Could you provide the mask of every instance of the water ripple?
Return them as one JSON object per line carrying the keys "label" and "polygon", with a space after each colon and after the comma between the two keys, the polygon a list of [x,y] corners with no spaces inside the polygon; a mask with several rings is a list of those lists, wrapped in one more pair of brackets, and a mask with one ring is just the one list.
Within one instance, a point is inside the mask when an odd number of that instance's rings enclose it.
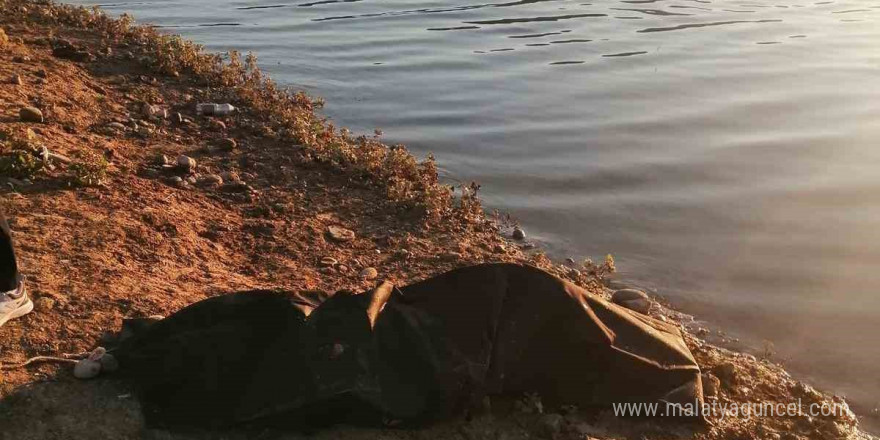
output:
{"label": "water ripple", "polygon": [[668,27],[659,27],[642,29],[637,31],[639,33],[662,32],[688,29],[727,25],[733,24],[754,23],[778,23],[784,21],[780,19],[766,19],[764,20],[736,20],[715,22],[686,24]]}
{"label": "water ripple", "polygon": [[238,7],[235,9],[240,10],[249,10],[262,9],[266,9],[283,8],[291,6],[289,5],[267,5],[265,6],[254,6]]}
{"label": "water ripple", "polygon": [[646,54],[649,52],[645,51],[633,51],[631,52],[627,52],[611,54],[605,54],[601,56],[603,57],[626,57],[640,55]]}
{"label": "water ripple", "polygon": [[480,27],[478,26],[455,26],[457,27],[452,27],[432,28],[428,28],[425,30],[432,31],[446,31],[463,30],[467,30],[480,29]]}
{"label": "water ripple", "polygon": [[511,35],[506,38],[509,38],[515,39],[538,38],[553,35],[560,35],[563,33],[561,32],[547,32],[543,33],[530,34],[520,35]]}
{"label": "water ripple", "polygon": [[678,13],[670,12],[657,9],[649,9],[627,8],[610,8],[613,10],[626,11],[639,12],[647,15],[666,16],[690,16],[694,14]]}
{"label": "water ripple", "polygon": [[521,18],[509,18],[489,20],[473,21],[463,22],[469,24],[485,24],[489,25],[498,24],[528,23],[533,22],[549,22],[581,18],[607,17],[607,14],[601,14],[592,13],[588,14],[575,14],[555,16],[545,16]]}

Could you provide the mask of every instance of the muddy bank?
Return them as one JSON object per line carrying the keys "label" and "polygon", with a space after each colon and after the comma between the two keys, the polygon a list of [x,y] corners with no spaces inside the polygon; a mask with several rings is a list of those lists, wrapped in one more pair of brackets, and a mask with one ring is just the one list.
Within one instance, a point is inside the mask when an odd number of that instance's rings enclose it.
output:
{"label": "muddy bank", "polygon": [[[511,261],[532,263],[608,298],[605,279],[614,262],[555,264],[521,240],[504,239],[511,234],[503,221],[484,215],[473,185],[452,189],[439,183],[432,160],[418,161],[401,146],[384,146],[378,137],[356,137],[325,122],[317,112],[320,103],[302,94],[283,91],[259,72],[252,57],[204,54],[193,44],[93,12],[61,5],[0,0],[0,165],[4,211],[10,216],[25,272],[37,305],[36,312],[0,328],[0,363],[17,363],[40,354],[81,353],[94,347],[105,332],[118,329],[123,317],[166,315],[205,297],[251,288],[310,290],[367,289],[383,278],[403,285],[453,268],[481,262]],[[860,438],[857,420],[849,411],[825,417],[715,417],[711,427],[684,426],[661,420],[629,421],[608,413],[584,414],[539,406],[534,395],[519,405],[497,405],[482,415],[417,431],[390,431],[341,428],[323,433],[318,437],[497,438],[555,437],[560,438]],[[112,438],[215,438],[217,433],[167,433],[145,429],[135,399],[120,385],[111,381],[77,382],[66,368],[44,364],[2,371],[0,414],[4,438],[78,438],[90,435]],[[843,404],[843,399],[814,391],[768,361],[719,349],[691,334],[687,342],[707,375],[715,403],[796,402]],[[230,103],[239,109],[228,117],[197,115],[196,104],[205,102]],[[678,315],[653,306],[647,313],[678,323]],[[252,437],[255,433],[223,433],[226,438]]]}

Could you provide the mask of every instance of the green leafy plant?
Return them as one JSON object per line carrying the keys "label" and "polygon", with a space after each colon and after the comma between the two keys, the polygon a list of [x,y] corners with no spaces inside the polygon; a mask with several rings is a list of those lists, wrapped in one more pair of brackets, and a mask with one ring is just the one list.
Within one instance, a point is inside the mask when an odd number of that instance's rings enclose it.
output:
{"label": "green leafy plant", "polygon": [[0,175],[17,178],[24,178],[31,179],[37,176],[43,172],[45,164],[36,154],[40,146],[37,138],[33,131],[27,130],[23,133],[7,131],[0,133]]}

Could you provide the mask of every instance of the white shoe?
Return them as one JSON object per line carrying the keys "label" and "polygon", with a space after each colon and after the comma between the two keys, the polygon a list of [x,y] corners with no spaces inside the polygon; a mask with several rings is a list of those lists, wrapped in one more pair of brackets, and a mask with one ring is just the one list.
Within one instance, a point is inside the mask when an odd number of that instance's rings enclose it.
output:
{"label": "white shoe", "polygon": [[23,282],[20,282],[17,289],[7,292],[0,292],[0,326],[4,325],[8,320],[20,317],[29,313],[33,310],[34,305],[28,296]]}

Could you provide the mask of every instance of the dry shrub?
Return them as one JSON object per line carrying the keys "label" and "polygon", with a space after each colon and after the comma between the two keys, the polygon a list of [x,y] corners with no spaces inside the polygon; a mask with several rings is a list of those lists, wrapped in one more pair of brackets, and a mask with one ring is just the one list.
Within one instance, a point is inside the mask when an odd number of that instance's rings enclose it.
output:
{"label": "dry shrub", "polygon": [[583,266],[587,274],[598,280],[603,280],[609,277],[616,272],[616,267],[612,254],[607,254],[604,260],[601,264],[597,264],[590,259],[586,259],[583,263]]}

